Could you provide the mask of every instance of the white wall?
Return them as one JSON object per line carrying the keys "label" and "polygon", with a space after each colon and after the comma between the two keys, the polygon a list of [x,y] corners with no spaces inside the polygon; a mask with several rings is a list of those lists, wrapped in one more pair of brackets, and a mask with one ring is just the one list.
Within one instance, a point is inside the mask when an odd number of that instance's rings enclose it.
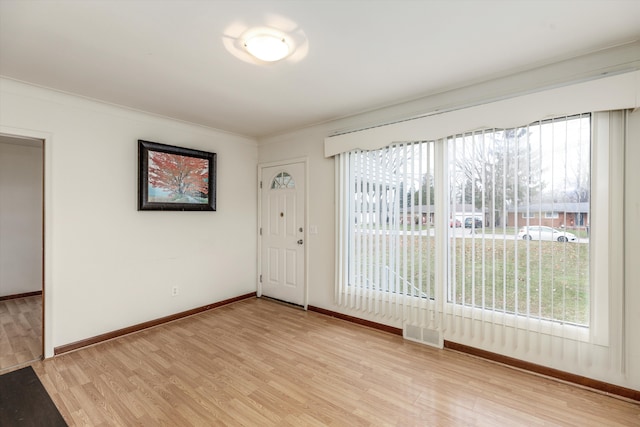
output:
{"label": "white wall", "polygon": [[[640,247],[640,196],[634,183],[640,181],[640,169],[635,166],[640,163],[640,150],[637,143],[640,138],[640,112],[635,112],[630,137],[630,141],[626,154],[627,162],[625,196],[626,205],[625,230],[626,263],[625,267],[626,291],[624,306],[626,317],[623,331],[611,331],[621,338],[608,347],[576,345],[571,349],[557,347],[550,340],[546,351],[533,354],[527,350],[527,346],[516,343],[509,348],[498,343],[494,346],[482,346],[487,350],[518,358],[549,367],[634,389],[640,390],[640,330],[636,326],[640,320],[638,308],[640,304],[640,268],[636,260]],[[318,226],[318,234],[309,236],[308,247],[310,263],[308,291],[310,305],[400,328],[403,324],[398,320],[372,314],[364,310],[353,310],[336,304],[335,293],[335,172],[333,159],[324,157],[324,138],[342,129],[354,129],[363,124],[370,125],[376,120],[384,124],[384,109],[371,113],[261,140],[259,147],[259,161],[264,163],[299,157],[309,157],[309,226]],[[454,101],[447,98],[445,93],[436,97],[423,99],[423,111],[437,111],[439,105],[450,105]],[[484,87],[473,87],[469,89],[470,96],[477,97],[483,92],[487,100],[492,98],[492,89],[499,85],[498,81]],[[538,82],[528,73],[522,79],[522,91]],[[455,341],[472,346],[479,346],[471,337],[456,337]],[[461,105],[465,105],[464,90],[455,91],[455,101]],[[578,366],[572,362],[575,353],[583,360],[588,360],[589,366]],[[594,69],[605,68],[610,64],[595,62],[591,65]],[[390,120],[395,112],[403,110],[400,105],[389,109]],[[565,77],[569,81],[572,73],[570,65],[566,64]],[[540,81],[550,80],[541,69]],[[553,77],[556,82],[564,76]],[[517,79],[510,77],[508,81],[512,83]],[[445,340],[453,338],[445,335]]]}
{"label": "white wall", "polygon": [[640,327],[640,280],[640,190],[637,185],[640,181],[640,130],[640,110],[636,109],[632,115],[628,128],[628,141],[625,154],[625,196],[624,229],[625,243],[624,276],[626,293],[622,297],[624,301],[624,333],[626,337],[625,344],[628,350],[627,356],[628,360],[628,374],[634,379],[632,387],[640,390]]}
{"label": "white wall", "polygon": [[[45,356],[51,356],[55,347],[172,314],[255,291],[256,263],[256,176],[257,148],[254,140],[104,104],[3,79],[0,83],[0,133],[38,137],[45,141]],[[217,212],[179,212],[137,211],[137,139],[217,152]],[[171,297],[171,286],[179,285],[179,296]]]}
{"label": "white wall", "polygon": [[12,139],[0,136],[0,296],[23,294],[42,290],[42,164],[43,154],[42,143],[37,141]]}

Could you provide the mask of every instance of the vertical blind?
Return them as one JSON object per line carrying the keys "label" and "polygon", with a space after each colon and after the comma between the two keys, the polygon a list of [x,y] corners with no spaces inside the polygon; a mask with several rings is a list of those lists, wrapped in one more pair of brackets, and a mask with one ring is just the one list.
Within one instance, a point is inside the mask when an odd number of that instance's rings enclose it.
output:
{"label": "vertical blind", "polygon": [[583,114],[543,121],[511,129],[490,129],[456,135],[439,140],[394,144],[379,150],[355,150],[339,156],[339,224],[339,269],[336,292],[339,303],[349,307],[432,329],[475,334],[477,322],[551,333],[558,327],[588,328],[590,319],[590,179],[591,115]]}
{"label": "vertical blind", "polygon": [[[584,114],[538,122],[525,126],[506,130],[490,129],[447,137],[449,192],[449,215],[462,223],[451,224],[448,242],[448,273],[447,300],[457,311],[457,318],[470,317],[472,321],[468,333],[472,335],[476,332],[475,321],[501,326],[490,331],[506,331],[505,326],[520,327],[539,332],[564,334],[563,324],[588,329],[590,322],[590,181],[591,115]],[[463,334],[468,324],[450,317],[449,327]],[[485,328],[477,328],[483,334]]]}
{"label": "vertical blind", "polygon": [[488,128],[429,141],[396,143],[380,149],[349,151],[336,156],[336,191],[337,199],[336,302],[356,315],[393,325],[402,325],[406,338],[410,331],[437,332],[440,340],[456,342],[581,375],[624,383],[626,370],[624,297],[625,293],[623,208],[625,135],[629,111],[605,111],[546,119],[513,128]]}
{"label": "vertical blind", "polygon": [[343,304],[355,309],[361,309],[396,319],[403,319],[408,315],[416,317],[415,321],[426,323],[425,311],[435,298],[435,229],[433,225],[434,214],[435,176],[434,142],[418,142],[403,144],[395,144],[380,150],[370,151],[353,151],[340,156],[340,170],[345,171],[342,184],[338,189],[343,207],[339,220],[343,231],[340,236],[342,259],[338,261],[342,266],[342,276],[338,277],[337,298]]}

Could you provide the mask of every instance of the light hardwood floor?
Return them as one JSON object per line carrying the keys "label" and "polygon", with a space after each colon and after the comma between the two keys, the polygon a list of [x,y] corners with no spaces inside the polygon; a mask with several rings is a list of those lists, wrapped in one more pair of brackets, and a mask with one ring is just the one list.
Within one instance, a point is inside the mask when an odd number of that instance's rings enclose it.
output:
{"label": "light hardwood floor", "polygon": [[35,363],[33,367],[69,425],[112,426],[190,426],[236,425],[255,426],[287,425],[294,426],[451,426],[455,425],[508,426],[523,425],[640,426],[640,405],[610,397],[448,350],[439,350],[406,341],[400,337],[311,312],[307,312],[267,300],[252,298],[111,341]]}
{"label": "light hardwood floor", "polygon": [[27,297],[0,301],[0,373],[5,373],[41,358],[42,352],[42,296],[31,296]]}

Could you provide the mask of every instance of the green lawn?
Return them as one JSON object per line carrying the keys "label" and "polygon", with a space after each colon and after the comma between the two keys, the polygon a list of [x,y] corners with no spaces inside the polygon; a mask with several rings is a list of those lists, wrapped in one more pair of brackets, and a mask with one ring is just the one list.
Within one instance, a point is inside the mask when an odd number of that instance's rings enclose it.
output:
{"label": "green lawn", "polygon": [[[456,303],[461,304],[576,324],[589,324],[589,244],[532,241],[498,240],[494,241],[490,239],[451,237],[450,242],[450,283]],[[400,237],[401,245],[397,254],[390,254],[395,258],[389,262],[389,244],[385,242],[386,253],[377,252],[363,257],[365,276],[376,271],[365,262],[370,258],[374,261],[372,265],[384,265],[387,272],[396,272],[402,278],[413,278],[409,281],[415,294],[418,289],[430,296],[435,296],[434,261],[434,239],[425,236],[412,238]],[[413,256],[414,266],[418,264],[417,260],[422,257],[422,270],[408,268],[405,273],[402,267],[407,256],[409,267]],[[378,236],[379,244],[389,236]]]}
{"label": "green lawn", "polygon": [[455,301],[478,306],[572,323],[587,324],[589,316],[589,262],[588,245],[540,241],[529,242],[523,241],[510,241],[496,242],[479,239],[456,239],[455,249],[451,251],[456,261],[455,269],[452,268],[452,284],[455,288]]}

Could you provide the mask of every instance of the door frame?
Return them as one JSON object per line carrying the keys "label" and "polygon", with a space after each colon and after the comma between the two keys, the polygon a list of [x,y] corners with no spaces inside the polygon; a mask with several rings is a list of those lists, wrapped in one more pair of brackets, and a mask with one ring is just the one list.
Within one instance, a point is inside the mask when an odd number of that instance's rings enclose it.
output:
{"label": "door frame", "polygon": [[283,167],[294,164],[302,164],[304,169],[304,174],[305,180],[303,205],[305,211],[303,217],[304,228],[303,237],[305,243],[303,246],[304,251],[303,264],[304,269],[303,298],[303,307],[306,311],[308,307],[308,276],[309,252],[308,248],[309,236],[308,226],[309,222],[309,176],[308,157],[300,157],[286,160],[262,163],[258,163],[257,168],[257,196],[258,200],[257,217],[258,215],[256,232],[258,244],[257,245],[257,265],[256,288],[258,297],[262,297],[262,284],[260,280],[262,268],[262,247],[263,241],[260,231],[262,227],[262,193],[263,189],[261,184],[263,169],[273,167]]}
{"label": "door frame", "polygon": [[43,223],[42,238],[42,359],[50,358],[54,356],[52,338],[52,299],[47,297],[51,292],[51,257],[52,251],[51,226],[52,222],[50,205],[52,206],[51,193],[51,165],[52,153],[51,146],[53,137],[52,133],[34,130],[4,126],[0,126],[0,134],[17,139],[34,139],[41,140],[43,144],[43,162],[42,167],[43,171],[42,196],[43,206],[42,219]]}

